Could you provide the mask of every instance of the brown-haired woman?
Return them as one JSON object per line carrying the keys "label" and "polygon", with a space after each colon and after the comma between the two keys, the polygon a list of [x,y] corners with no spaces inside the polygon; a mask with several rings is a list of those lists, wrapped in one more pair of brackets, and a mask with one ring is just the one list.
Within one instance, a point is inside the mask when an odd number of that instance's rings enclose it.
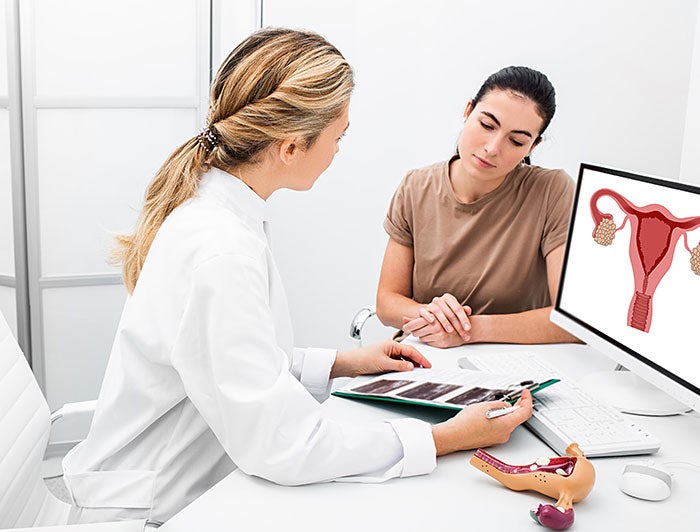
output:
{"label": "brown-haired woman", "polygon": [[207,128],[176,150],[159,171],[147,191],[144,208],[134,234],[120,237],[118,253],[129,294],[118,329],[90,433],[64,460],[64,477],[74,504],[71,522],[86,522],[143,517],[155,524],[163,522],[236,468],[281,484],[300,484],[337,479],[371,481],[427,473],[434,468],[436,455],[507,440],[512,430],[529,416],[531,402],[527,393],[517,413],[487,421],[484,411],[504,403],[490,403],[467,408],[449,421],[433,426],[411,418],[386,422],[344,423],[325,417],[318,401],[326,397],[331,378],[410,369],[431,364],[413,348],[390,341],[352,351],[294,348],[283,286],[267,241],[266,200],[277,189],[307,190],[330,164],[348,124],[348,107],[353,85],[353,71],[338,50],[317,34],[281,29],[265,29],[253,34],[235,49],[223,63],[212,88]]}
{"label": "brown-haired woman", "polygon": [[541,168],[524,162],[539,143],[555,112],[555,89],[545,75],[528,67],[512,66],[501,69],[487,78],[474,98],[467,103],[464,113],[464,126],[459,137],[457,152],[451,159],[409,172],[392,198],[384,226],[389,236],[377,292],[377,314],[384,324],[394,326],[434,347],[451,347],[474,342],[535,343],[573,342],[577,339],[551,322],[549,316],[557,292],[575,184],[564,171]]}

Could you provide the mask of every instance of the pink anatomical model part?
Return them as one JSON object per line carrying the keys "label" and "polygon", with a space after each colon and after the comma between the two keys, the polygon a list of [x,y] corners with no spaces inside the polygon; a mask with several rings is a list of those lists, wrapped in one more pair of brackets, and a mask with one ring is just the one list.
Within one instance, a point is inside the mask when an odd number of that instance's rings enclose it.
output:
{"label": "pink anatomical model part", "polygon": [[[629,254],[633,270],[635,290],[629,309],[627,324],[632,327],[644,332],[649,332],[652,315],[652,298],[660,281],[668,271],[673,260],[674,251],[679,238],[683,235],[685,247],[691,255],[690,262],[691,269],[696,275],[700,275],[700,243],[692,251],[688,245],[687,232],[700,227],[700,216],[681,218],[677,218],[661,205],[653,204],[642,207],[637,207],[620,194],[610,189],[600,189],[593,194],[590,201],[591,214],[595,223],[593,238],[599,244],[607,246],[612,243],[616,232],[622,229],[629,219],[631,232]],[[604,196],[610,196],[626,214],[621,226],[617,229],[610,213],[602,213],[597,206],[597,201]]]}
{"label": "pink anatomical model part", "polygon": [[531,517],[541,525],[554,530],[566,530],[574,523],[573,504],[585,498],[592,489],[595,482],[595,471],[592,464],[588,461],[576,443],[571,443],[566,450],[566,457],[540,458],[533,463],[526,465],[508,465],[479,448],[470,459],[470,464],[500,482],[508,488],[517,491],[532,490],[558,500],[554,505],[546,504],[530,511]]}

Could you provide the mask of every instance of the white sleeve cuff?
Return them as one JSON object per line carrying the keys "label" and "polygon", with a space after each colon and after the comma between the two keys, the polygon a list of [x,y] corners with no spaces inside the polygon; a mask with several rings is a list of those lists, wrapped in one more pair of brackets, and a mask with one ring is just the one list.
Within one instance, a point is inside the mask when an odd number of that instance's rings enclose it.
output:
{"label": "white sleeve cuff", "polygon": [[402,444],[404,452],[403,463],[403,467],[400,476],[405,477],[426,474],[432,472],[436,466],[436,450],[432,433],[432,428],[430,424],[416,419],[406,418],[387,420],[392,426]]}
{"label": "white sleeve cuff", "polygon": [[300,350],[304,352],[303,363],[301,369],[300,382],[318,401],[322,401],[329,397],[331,387],[330,374],[331,369],[335,360],[337,351],[332,349],[314,348],[308,348]]}

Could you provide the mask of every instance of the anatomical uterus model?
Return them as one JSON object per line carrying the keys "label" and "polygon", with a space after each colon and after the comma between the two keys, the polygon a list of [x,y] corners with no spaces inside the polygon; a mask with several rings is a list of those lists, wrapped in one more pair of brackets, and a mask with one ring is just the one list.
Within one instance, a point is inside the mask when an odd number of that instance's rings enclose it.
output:
{"label": "anatomical uterus model", "polygon": [[[690,262],[691,269],[696,275],[700,275],[700,243],[692,251],[688,245],[687,232],[700,227],[700,216],[681,218],[674,217],[663,205],[653,204],[642,207],[637,207],[622,195],[610,189],[600,189],[593,194],[590,201],[590,207],[595,226],[593,237],[597,243],[606,246],[612,243],[616,232],[622,229],[629,219],[631,230],[629,254],[634,276],[635,291],[629,308],[627,324],[632,327],[644,332],[649,332],[652,315],[652,298],[660,281],[668,271],[673,261],[674,250],[679,239],[683,235],[685,247],[691,255]],[[610,196],[627,215],[618,229],[611,214],[601,212],[597,206],[597,201],[604,196]]]}
{"label": "anatomical uterus model", "polygon": [[517,491],[533,490],[557,500],[556,505],[547,504],[531,510],[530,515],[536,522],[554,530],[565,530],[572,526],[574,521],[573,504],[582,500],[589,494],[595,484],[595,469],[575,442],[566,447],[566,456],[549,458],[543,457],[530,464],[524,465],[510,465],[477,448],[469,463],[500,482],[509,489]]}

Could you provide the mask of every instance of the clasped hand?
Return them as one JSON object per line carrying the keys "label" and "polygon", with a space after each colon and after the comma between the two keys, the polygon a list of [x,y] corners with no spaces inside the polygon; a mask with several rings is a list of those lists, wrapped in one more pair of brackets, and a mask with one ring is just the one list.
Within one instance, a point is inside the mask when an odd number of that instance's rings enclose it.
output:
{"label": "clasped hand", "polygon": [[462,306],[452,294],[447,293],[442,296],[433,298],[432,302],[419,309],[419,316],[414,318],[408,317],[403,317],[403,329],[405,333],[411,334],[430,346],[443,348],[461,345],[471,340],[471,323],[469,317],[472,313],[470,306]]}

